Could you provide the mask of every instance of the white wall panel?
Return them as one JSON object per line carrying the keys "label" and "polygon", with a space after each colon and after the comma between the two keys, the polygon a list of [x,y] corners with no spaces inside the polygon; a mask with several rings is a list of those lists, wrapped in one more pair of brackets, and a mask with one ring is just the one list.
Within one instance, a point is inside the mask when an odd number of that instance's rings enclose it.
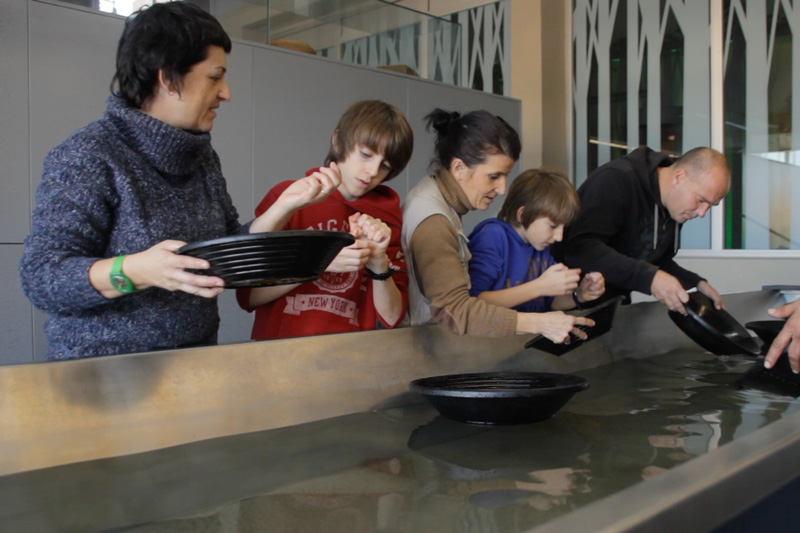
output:
{"label": "white wall panel", "polygon": [[239,213],[241,222],[250,220],[254,208],[253,189],[253,143],[245,142],[252,138],[253,128],[252,71],[253,47],[235,41],[228,57],[228,71],[226,76],[232,95],[231,102],[223,102],[218,110],[218,116],[215,120],[212,132],[212,144],[220,156],[223,174],[226,178],[228,190]]}
{"label": "white wall panel", "polygon": [[81,9],[57,6],[39,2],[28,2],[30,13],[29,29],[30,41],[30,153],[31,185],[33,192],[40,181],[43,158],[47,153],[77,129],[102,116],[115,64],[116,45],[123,27],[123,18],[91,12]]}
{"label": "white wall panel", "polygon": [[[402,109],[406,108],[407,78],[364,67],[344,64],[302,53],[274,49],[261,48],[254,50],[253,75],[253,100],[255,180],[255,201],[258,202],[273,185],[284,180],[301,178],[307,169],[321,165],[328,152],[331,135],[343,111],[351,104],[360,99],[381,99]],[[395,187],[405,177],[402,173],[390,183]]]}
{"label": "white wall panel", "polygon": [[3,75],[0,87],[0,159],[3,163],[0,169],[0,182],[2,186],[0,197],[0,243],[21,243],[30,228],[29,220],[30,204],[28,154],[28,78],[26,74],[28,57],[27,20],[28,3],[17,0],[0,0],[0,71]]}
{"label": "white wall panel", "polygon": [[[742,257],[721,258],[717,257],[688,257],[679,252],[676,261],[682,266],[708,279],[709,283],[722,294],[729,294],[761,290],[764,285],[800,285],[800,276],[796,275],[800,267],[800,259],[788,257],[775,257],[771,258],[757,257],[748,258]],[[634,293],[633,298],[634,302],[655,300],[651,296]],[[769,320],[770,316],[764,315],[758,319]]]}
{"label": "white wall panel", "polygon": [[33,308],[21,290],[18,273],[18,266],[22,251],[22,245],[0,244],[0,279],[4,280],[5,285],[0,294],[0,365],[33,362],[32,338],[33,334],[32,316]]}
{"label": "white wall panel", "polygon": [[[223,173],[226,178],[228,190],[242,222],[251,220],[256,203],[259,199],[254,198],[253,187],[253,158],[254,154],[253,131],[253,62],[254,46],[234,41],[231,53],[228,57],[228,70],[226,77],[232,93],[231,101],[221,105],[212,132],[212,143],[220,157]],[[219,298],[221,323],[218,341],[224,344],[249,340],[252,326],[252,316],[239,308],[235,298],[235,291],[227,290]]]}

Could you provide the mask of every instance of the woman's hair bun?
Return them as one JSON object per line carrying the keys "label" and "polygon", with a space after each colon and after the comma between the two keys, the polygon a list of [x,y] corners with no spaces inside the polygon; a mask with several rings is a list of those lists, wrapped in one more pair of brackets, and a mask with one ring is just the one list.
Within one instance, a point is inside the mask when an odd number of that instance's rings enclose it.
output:
{"label": "woman's hair bun", "polygon": [[486,110],[475,110],[462,115],[458,112],[451,112],[437,108],[423,118],[426,122],[426,131],[430,131],[431,127],[436,131],[433,166],[447,169],[454,158],[458,158],[471,168],[476,164],[484,162],[488,155],[504,154],[516,161],[519,157],[521,145],[517,132],[500,117]]}
{"label": "woman's hair bun", "polygon": [[424,118],[427,118],[426,131],[430,131],[431,127],[438,133],[443,136],[446,136],[450,129],[452,123],[460,118],[460,113],[456,111],[450,112],[437,108],[436,108]]}

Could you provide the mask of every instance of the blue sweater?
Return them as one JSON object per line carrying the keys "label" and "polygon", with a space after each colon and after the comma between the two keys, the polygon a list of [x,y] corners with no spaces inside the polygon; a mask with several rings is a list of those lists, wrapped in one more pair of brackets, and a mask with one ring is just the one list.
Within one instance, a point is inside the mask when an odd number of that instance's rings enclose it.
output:
{"label": "blue sweater", "polygon": [[[512,226],[496,218],[492,218],[483,221],[477,225],[469,237],[469,246],[472,256],[469,263],[469,272],[472,285],[470,291],[471,296],[477,296],[484,291],[494,291],[512,287],[538,278],[544,271],[555,263],[548,249],[540,252],[524,241]],[[521,312],[543,312],[550,311],[553,297],[540,297],[513,308]]]}
{"label": "blue sweater", "polygon": [[36,197],[31,233],[26,239],[19,270],[23,290],[37,308],[50,315],[45,325],[48,342],[47,359],[64,359],[144,351],[216,342],[219,319],[216,300],[154,288],[108,300],[90,286],[88,268],[99,259],[142,251],[168,238],[192,242],[248,231],[246,226],[240,226],[221,171],[218,157],[211,146],[209,134],[193,134],[171,126],[126,105],[123,99],[110,95],[103,118],[79,130],[47,155]]}

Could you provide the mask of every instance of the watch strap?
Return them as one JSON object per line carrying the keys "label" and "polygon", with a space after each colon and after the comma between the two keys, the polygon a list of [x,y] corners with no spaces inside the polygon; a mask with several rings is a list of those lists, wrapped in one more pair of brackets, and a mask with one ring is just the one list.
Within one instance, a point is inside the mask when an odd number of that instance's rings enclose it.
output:
{"label": "watch strap", "polygon": [[124,255],[115,257],[110,273],[110,280],[113,287],[120,292],[124,294],[132,293],[137,291],[133,282],[126,276],[122,270],[122,266],[123,260],[128,256]]}
{"label": "watch strap", "polygon": [[383,281],[387,280],[393,275],[394,271],[392,268],[388,268],[387,272],[381,273],[376,273],[366,267],[366,273],[368,277],[374,280]]}
{"label": "watch strap", "polygon": [[583,308],[583,303],[585,302],[581,302],[578,296],[578,291],[577,289],[572,292],[572,298],[577,308],[582,310]]}

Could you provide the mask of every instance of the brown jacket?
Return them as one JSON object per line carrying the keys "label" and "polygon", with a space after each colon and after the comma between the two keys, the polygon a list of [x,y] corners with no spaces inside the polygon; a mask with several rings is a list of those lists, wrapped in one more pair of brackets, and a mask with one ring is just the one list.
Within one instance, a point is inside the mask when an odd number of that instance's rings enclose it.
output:
{"label": "brown jacket", "polygon": [[[470,283],[465,256],[468,260],[467,240],[450,221],[445,214],[433,213],[423,218],[415,227],[403,228],[411,233],[406,246],[407,261],[414,276],[412,283],[421,294],[410,291],[410,309],[415,306],[414,298],[423,298],[429,306],[431,317],[442,326],[454,333],[481,336],[504,336],[516,334],[517,311],[492,305],[470,296],[469,291]],[[460,217],[472,208],[461,187],[446,170],[438,170],[435,181],[442,198]],[[415,191],[420,184],[407,195],[403,218],[414,224],[413,219],[422,217],[405,216],[414,212]],[[412,314],[412,324],[416,323]]]}

